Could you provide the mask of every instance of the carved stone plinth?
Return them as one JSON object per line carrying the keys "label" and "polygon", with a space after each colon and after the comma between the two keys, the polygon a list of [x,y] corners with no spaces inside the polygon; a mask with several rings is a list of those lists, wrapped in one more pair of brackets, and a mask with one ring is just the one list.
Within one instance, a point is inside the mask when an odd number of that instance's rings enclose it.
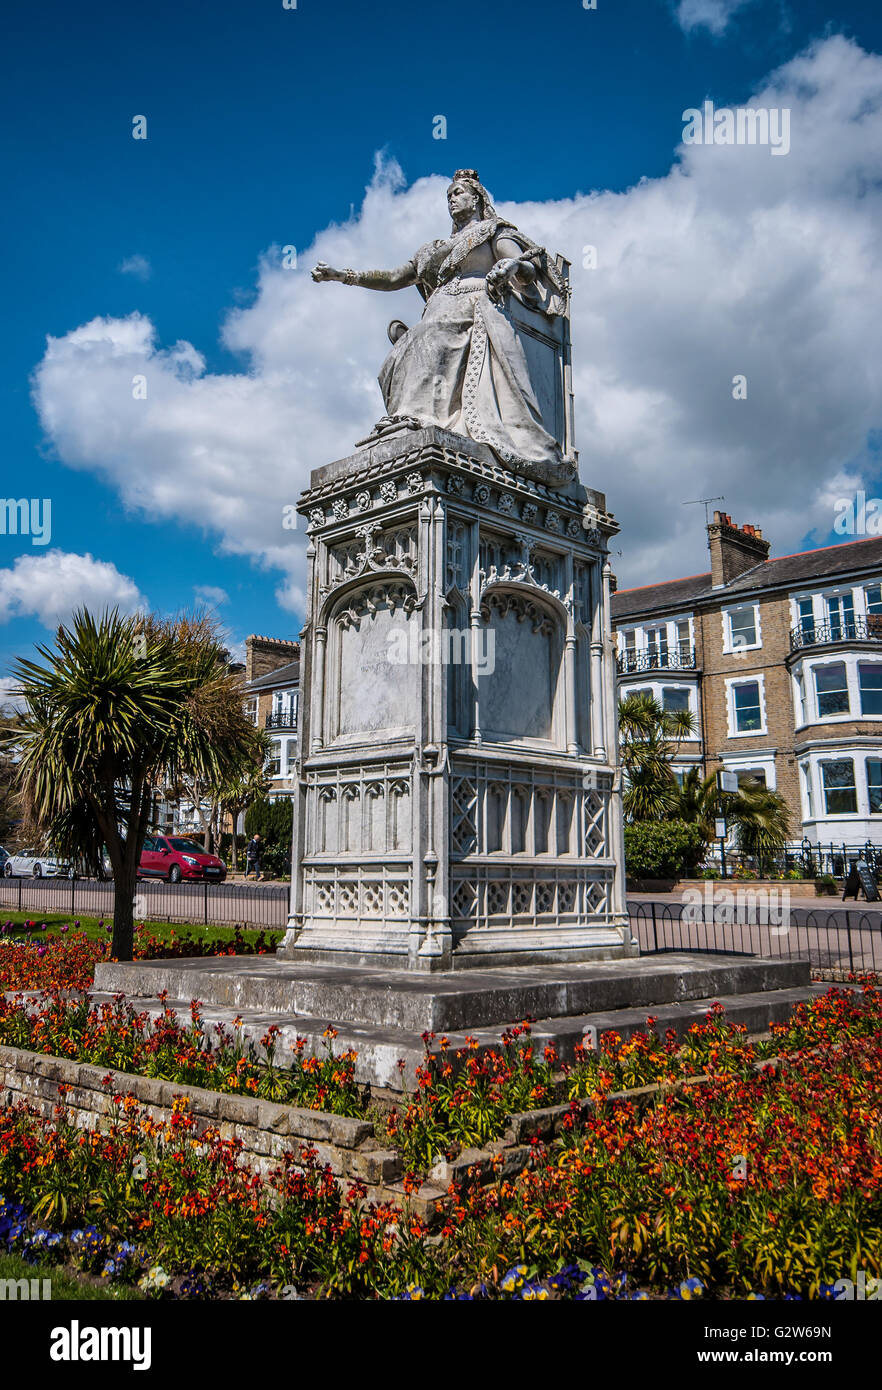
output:
{"label": "carved stone plinth", "polygon": [[633,953],[624,908],[623,851],[606,547],[617,528],[601,495],[574,481],[557,490],[505,469],[487,447],[435,428],[403,430],[315,472],[298,508],[308,522],[308,599],[302,642],[302,708],[295,805],[291,914],[283,951],[292,958],[397,965],[422,970],[614,957]]}

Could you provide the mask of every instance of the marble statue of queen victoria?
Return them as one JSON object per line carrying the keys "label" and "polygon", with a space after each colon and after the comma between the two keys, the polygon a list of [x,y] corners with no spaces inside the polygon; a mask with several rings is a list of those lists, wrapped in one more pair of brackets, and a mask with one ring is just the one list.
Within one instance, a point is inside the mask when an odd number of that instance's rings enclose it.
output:
{"label": "marble statue of queen victoria", "polygon": [[487,444],[506,466],[554,482],[568,481],[577,471],[542,418],[521,339],[512,317],[512,301],[549,321],[568,314],[568,286],[546,252],[498,216],[475,170],[457,170],[447,194],[452,223],[450,236],[424,244],[404,265],[389,271],[337,270],[321,262],[312,270],[312,278],[379,290],[395,290],[415,285],[426,302],[421,321],[409,330],[399,323],[389,327],[394,344],[380,371],[379,380],[388,415],[374,433],[400,423],[417,427],[432,424]]}

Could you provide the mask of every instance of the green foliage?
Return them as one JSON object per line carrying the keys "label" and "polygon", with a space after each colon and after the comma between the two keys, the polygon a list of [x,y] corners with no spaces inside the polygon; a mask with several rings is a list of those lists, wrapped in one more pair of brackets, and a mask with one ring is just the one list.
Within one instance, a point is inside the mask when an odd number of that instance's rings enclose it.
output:
{"label": "green foliage", "polygon": [[674,878],[693,873],[705,849],[704,837],[700,826],[679,820],[670,820],[659,822],[648,821],[624,826],[626,872],[629,878]]}
{"label": "green foliage", "polygon": [[246,840],[250,840],[255,833],[259,833],[262,844],[261,853],[262,872],[282,877],[291,873],[291,864],[293,816],[293,801],[288,797],[274,799],[260,798],[252,802],[246,813],[245,820]]}
{"label": "green foliage", "polygon": [[466,1046],[451,1054],[447,1037],[440,1040],[440,1054],[430,1050],[435,1034],[423,1034],[426,1051],[422,1065],[416,1068],[417,1093],[414,1097],[405,1089],[402,1111],[394,1108],[388,1119],[385,1133],[399,1149],[410,1172],[424,1171],[453,1148],[480,1148],[503,1134],[510,1115],[552,1104],[556,1098],[554,1074],[557,1055],[552,1045],[545,1045],[541,1058],[537,1057],[528,1022],[503,1032],[500,1047],[481,1052],[476,1038],[466,1038]]}
{"label": "green foliage", "polygon": [[786,801],[782,796],[753,780],[743,782],[736,793],[719,793],[714,772],[702,779],[699,768],[692,768],[687,773],[677,794],[674,814],[681,820],[699,825],[707,844],[714,840],[714,820],[717,815],[724,815],[729,825],[735,827],[738,849],[744,854],[759,858],[776,853],[786,845],[790,832],[790,816]]}
{"label": "green foliage", "polygon": [[255,728],[243,711],[240,680],[226,666],[224,649],[211,622],[205,618],[164,620],[154,616],[125,617],[115,610],[95,616],[82,609],[56,633],[56,649],[37,647],[44,664],[20,659],[14,672],[28,705],[16,735],[20,751],[17,780],[28,820],[61,851],[96,863],[103,843],[112,863],[115,888],[113,952],[118,959],[131,959],[133,940],[132,902],[137,868],[152,807],[154,788],[192,777],[217,787],[255,762]]}

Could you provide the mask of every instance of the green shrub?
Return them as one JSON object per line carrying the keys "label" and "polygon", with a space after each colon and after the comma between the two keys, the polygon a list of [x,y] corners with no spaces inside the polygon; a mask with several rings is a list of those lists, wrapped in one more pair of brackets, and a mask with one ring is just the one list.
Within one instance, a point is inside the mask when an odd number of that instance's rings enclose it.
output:
{"label": "green shrub", "polygon": [[705,851],[705,841],[699,825],[676,820],[640,822],[625,826],[625,856],[627,876],[635,879],[674,878],[694,872]]}
{"label": "green shrub", "polygon": [[259,834],[262,842],[261,859],[262,874],[270,874],[277,877],[289,875],[291,871],[293,802],[289,797],[270,799],[261,799],[254,801],[245,814],[245,840],[247,844],[255,833]]}

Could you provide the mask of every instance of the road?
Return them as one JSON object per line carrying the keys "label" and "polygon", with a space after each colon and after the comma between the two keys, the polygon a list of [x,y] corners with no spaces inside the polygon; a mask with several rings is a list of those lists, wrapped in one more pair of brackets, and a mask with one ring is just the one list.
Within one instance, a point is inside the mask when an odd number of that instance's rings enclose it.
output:
{"label": "road", "polygon": [[[186,922],[209,924],[235,924],[282,929],[286,926],[290,887],[283,883],[183,883],[171,885],[159,880],[141,880],[135,902],[135,920]],[[5,878],[0,881],[0,907],[32,914],[67,913],[74,919],[79,916],[112,917],[115,890],[112,883],[85,879],[72,881],[57,879]]]}

